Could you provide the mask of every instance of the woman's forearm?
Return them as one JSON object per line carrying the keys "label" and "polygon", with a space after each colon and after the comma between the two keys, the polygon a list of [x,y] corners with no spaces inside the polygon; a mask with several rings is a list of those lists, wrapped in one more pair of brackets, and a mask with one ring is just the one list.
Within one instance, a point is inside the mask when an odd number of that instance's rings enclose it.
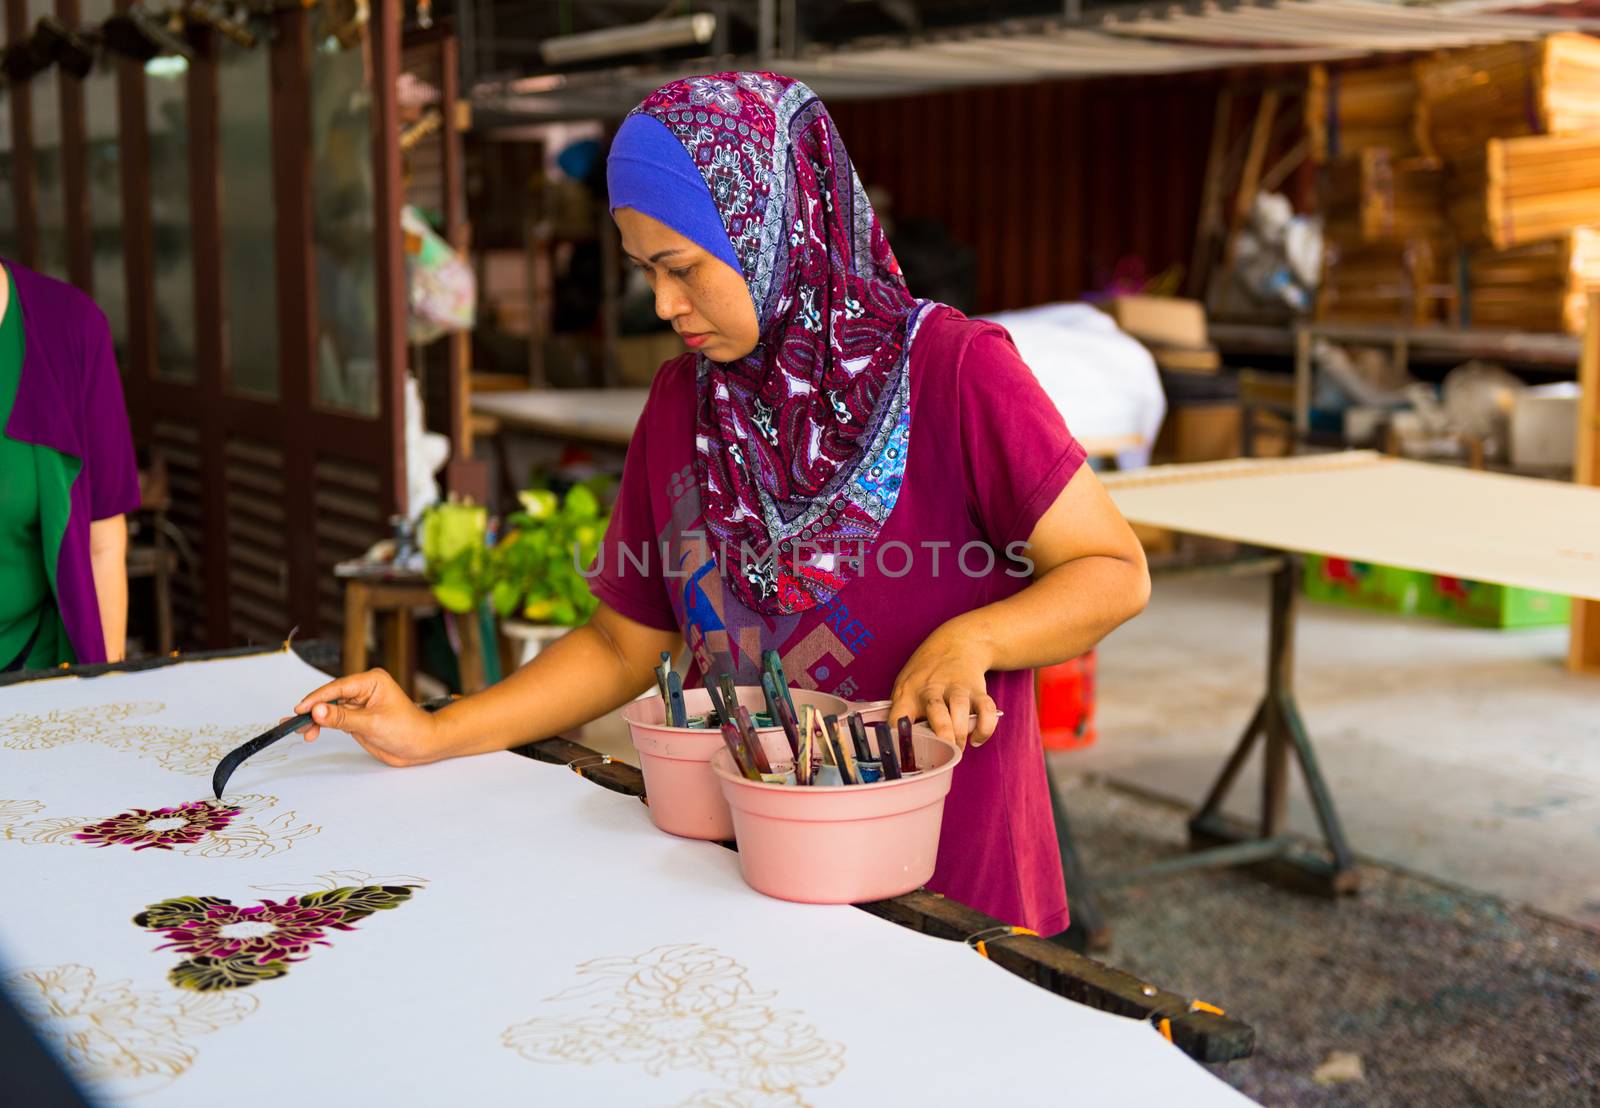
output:
{"label": "woman's forearm", "polygon": [[601,619],[577,628],[555,641],[527,664],[490,688],[459,701],[437,713],[442,758],[498,751],[562,733],[616,709],[653,683],[652,670],[661,649],[673,649],[676,636],[659,636],[659,641],[646,641],[648,636],[630,635]]}
{"label": "woman's forearm", "polygon": [[1086,556],[1058,565],[1016,594],[953,619],[940,631],[969,638],[985,646],[989,661],[988,669],[998,671],[1030,669],[1055,664],[1085,653],[1119,625],[1142,611],[1149,597],[1149,577],[1143,560],[1104,556]]}
{"label": "woman's forearm", "polygon": [[91,566],[99,611],[107,662],[121,661],[125,653],[128,591],[127,574],[127,529],[125,516],[118,516],[92,521],[90,527],[90,544]]}

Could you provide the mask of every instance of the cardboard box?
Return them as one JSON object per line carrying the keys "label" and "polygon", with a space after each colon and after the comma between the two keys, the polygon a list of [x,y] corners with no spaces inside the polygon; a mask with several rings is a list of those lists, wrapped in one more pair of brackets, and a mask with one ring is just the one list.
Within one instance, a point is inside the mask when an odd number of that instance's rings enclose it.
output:
{"label": "cardboard box", "polygon": [[1241,409],[1237,402],[1219,402],[1170,407],[1153,447],[1153,459],[1158,462],[1193,462],[1223,460],[1238,457],[1241,449]]}
{"label": "cardboard box", "polygon": [[1164,370],[1197,373],[1217,373],[1222,365],[1219,352],[1213,347],[1189,348],[1150,344],[1149,349],[1159,367]]}
{"label": "cardboard box", "polygon": [[1209,345],[1205,310],[1200,302],[1181,298],[1149,296],[1121,296],[1107,302],[1106,309],[1123,331],[1147,344],[1201,350]]}

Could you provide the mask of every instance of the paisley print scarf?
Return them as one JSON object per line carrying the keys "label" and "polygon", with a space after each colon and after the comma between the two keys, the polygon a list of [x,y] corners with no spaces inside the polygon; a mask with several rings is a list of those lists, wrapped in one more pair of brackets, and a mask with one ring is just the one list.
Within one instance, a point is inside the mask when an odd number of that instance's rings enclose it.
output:
{"label": "paisley print scarf", "polygon": [[698,358],[695,463],[707,525],[723,553],[725,581],[750,609],[775,616],[802,612],[829,600],[857,571],[897,501],[905,469],[910,423],[908,357],[923,305],[912,296],[823,102],[801,82],[768,73],[725,73],[678,80],[655,91],[634,110],[656,118],[683,144],[706,182],[750,290],[760,326],[760,342],[752,353],[732,364]]}

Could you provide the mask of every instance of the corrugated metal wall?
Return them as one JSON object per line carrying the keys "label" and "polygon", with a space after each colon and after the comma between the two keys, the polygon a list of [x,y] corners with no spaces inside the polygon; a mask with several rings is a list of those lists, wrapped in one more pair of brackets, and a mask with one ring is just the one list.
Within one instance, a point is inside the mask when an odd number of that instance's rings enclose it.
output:
{"label": "corrugated metal wall", "polygon": [[977,255],[977,311],[987,312],[1073,298],[1107,284],[1120,259],[1138,255],[1149,275],[1189,262],[1217,95],[1224,73],[1043,83],[829,105],[863,182],[889,191],[894,219],[936,218]]}

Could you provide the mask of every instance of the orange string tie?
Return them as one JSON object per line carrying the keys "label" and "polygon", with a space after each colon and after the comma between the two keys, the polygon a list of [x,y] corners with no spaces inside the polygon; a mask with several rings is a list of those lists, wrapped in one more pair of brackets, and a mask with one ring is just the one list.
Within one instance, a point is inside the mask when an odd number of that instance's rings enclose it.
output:
{"label": "orange string tie", "polygon": [[1189,1007],[1189,1012],[1207,1012],[1221,1016],[1225,1014],[1224,1010],[1209,1003],[1197,999],[1191,1001]]}
{"label": "orange string tie", "polygon": [[1171,1023],[1170,1018],[1164,1017],[1158,1022],[1158,1029],[1168,1042],[1172,1042]]}
{"label": "orange string tie", "polygon": [[608,765],[615,761],[611,756],[604,754],[581,757],[565,765],[580,776],[585,776],[585,770],[600,765]]}
{"label": "orange string tie", "polygon": [[975,933],[966,939],[967,944],[973,947],[983,958],[988,959],[988,942],[996,939],[1017,936],[1031,936],[1038,937],[1038,933],[1028,928],[1002,925]]}

